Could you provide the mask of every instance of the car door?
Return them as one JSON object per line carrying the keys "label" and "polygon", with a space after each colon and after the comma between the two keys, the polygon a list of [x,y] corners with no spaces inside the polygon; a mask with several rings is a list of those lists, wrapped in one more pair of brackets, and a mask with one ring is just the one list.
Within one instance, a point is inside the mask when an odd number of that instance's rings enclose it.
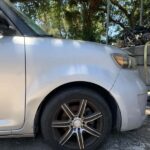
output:
{"label": "car door", "polygon": [[[16,129],[20,129],[23,125],[24,121],[25,107],[25,55],[24,42],[24,38],[17,30],[9,20],[3,13],[0,9],[0,16],[1,18],[3,15],[4,20],[8,23],[10,28],[9,28],[7,34],[4,33],[1,27],[0,32],[0,82],[0,134],[5,134],[11,133],[11,130]],[[14,34],[13,32],[9,32],[9,29],[13,29],[14,32],[15,29],[16,33]],[[1,24],[3,22],[1,21],[0,21]]]}

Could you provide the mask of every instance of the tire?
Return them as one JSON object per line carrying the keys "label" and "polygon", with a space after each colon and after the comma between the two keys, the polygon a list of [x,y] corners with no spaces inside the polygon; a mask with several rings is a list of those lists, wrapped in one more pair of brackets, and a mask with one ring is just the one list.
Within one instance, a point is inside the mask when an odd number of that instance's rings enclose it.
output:
{"label": "tire", "polygon": [[42,114],[41,121],[41,131],[43,136],[45,140],[49,143],[53,150],[77,150],[82,149],[91,150],[95,150],[100,147],[105,140],[108,136],[111,130],[112,126],[112,116],[109,108],[107,104],[103,98],[98,93],[87,88],[70,88],[58,93],[53,98],[49,100]]}

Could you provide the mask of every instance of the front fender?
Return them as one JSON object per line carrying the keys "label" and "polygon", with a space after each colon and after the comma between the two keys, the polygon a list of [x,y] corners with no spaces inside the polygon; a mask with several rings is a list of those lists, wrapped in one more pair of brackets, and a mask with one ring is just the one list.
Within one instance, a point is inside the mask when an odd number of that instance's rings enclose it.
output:
{"label": "front fender", "polygon": [[44,73],[41,73],[33,78],[33,80],[29,80],[31,81],[27,83],[27,103],[31,101],[33,99],[37,99],[37,97],[41,101],[52,91],[58,87],[65,84],[73,82],[81,81],[93,83],[98,85],[109,91],[113,85],[117,76],[117,73],[111,72],[110,70],[103,68],[99,67],[101,66],[88,65],[90,66],[84,65],[69,65],[67,66],[61,66],[48,71]]}
{"label": "front fender", "polygon": [[[23,133],[30,134],[34,132],[34,120],[38,109],[40,105],[46,96],[54,90],[59,87],[63,85],[68,83],[82,81],[92,83],[98,85],[102,87],[108,91],[111,89],[119,72],[115,74],[110,72],[107,70],[98,66],[99,67],[93,66],[79,65],[71,66],[67,65],[69,66],[60,66],[60,67],[56,69],[50,70],[46,73],[41,73],[41,74],[34,77],[33,80],[28,80],[27,85],[26,107],[26,111],[25,122],[23,129],[19,130],[18,131],[19,134]],[[17,132],[16,130],[15,133]]]}
{"label": "front fender", "polygon": [[33,133],[34,123],[34,119],[37,111],[40,105],[43,101],[47,95],[57,88],[65,84],[73,82],[79,82],[79,81],[92,83],[98,85],[102,87],[108,91],[112,88],[115,81],[119,73],[120,69],[114,62],[111,56],[112,53],[116,52],[120,52],[118,49],[98,44],[94,43],[77,41],[68,40],[64,40],[49,38],[41,38],[25,37],[26,61],[26,105],[25,124],[23,129],[17,132],[22,133],[20,132],[28,134]]}

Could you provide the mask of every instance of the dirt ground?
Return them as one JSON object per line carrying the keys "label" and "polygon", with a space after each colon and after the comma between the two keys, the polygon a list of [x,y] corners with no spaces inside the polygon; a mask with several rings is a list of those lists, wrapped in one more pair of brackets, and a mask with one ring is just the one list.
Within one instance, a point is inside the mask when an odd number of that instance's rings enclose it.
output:
{"label": "dirt ground", "polygon": [[[132,131],[121,133],[112,133],[105,144],[98,150],[150,150],[150,116],[148,116],[144,124],[140,129]],[[32,138],[14,139],[0,139],[0,150],[52,150],[51,148],[42,141],[41,137],[37,137],[36,139]],[[150,114],[150,107],[147,111],[148,114]]]}

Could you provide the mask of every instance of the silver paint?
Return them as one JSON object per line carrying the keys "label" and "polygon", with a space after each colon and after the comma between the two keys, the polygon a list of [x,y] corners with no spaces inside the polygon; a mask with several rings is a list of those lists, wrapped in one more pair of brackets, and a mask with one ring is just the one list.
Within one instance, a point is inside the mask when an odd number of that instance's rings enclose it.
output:
{"label": "silver paint", "polygon": [[0,69],[1,67],[0,79],[0,135],[9,134],[19,136],[34,136],[34,123],[36,114],[39,107],[47,95],[57,88],[65,84],[78,81],[93,83],[106,89],[115,99],[121,111],[122,122],[122,126],[121,130],[125,131],[139,127],[142,123],[145,117],[144,113],[146,101],[146,90],[145,86],[139,77],[137,72],[132,70],[123,70],[117,66],[111,56],[112,53],[126,53],[121,50],[116,48],[89,42],[55,39],[56,38],[24,37],[0,37]]}

